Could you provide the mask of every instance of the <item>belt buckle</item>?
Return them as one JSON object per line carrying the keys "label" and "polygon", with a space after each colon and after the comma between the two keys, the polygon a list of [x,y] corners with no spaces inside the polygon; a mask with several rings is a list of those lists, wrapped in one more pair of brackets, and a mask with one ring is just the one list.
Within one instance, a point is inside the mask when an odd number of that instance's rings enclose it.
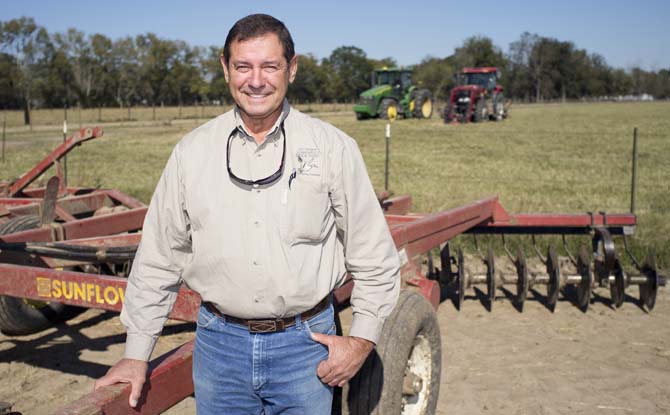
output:
{"label": "belt buckle", "polygon": [[279,319],[275,320],[258,320],[248,321],[248,326],[249,332],[254,333],[268,333],[282,331],[284,330],[284,321]]}

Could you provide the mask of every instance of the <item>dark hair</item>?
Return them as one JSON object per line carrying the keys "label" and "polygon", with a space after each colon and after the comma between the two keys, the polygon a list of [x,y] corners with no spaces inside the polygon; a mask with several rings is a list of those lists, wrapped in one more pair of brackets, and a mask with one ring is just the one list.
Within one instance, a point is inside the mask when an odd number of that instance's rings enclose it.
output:
{"label": "dark hair", "polygon": [[283,47],[284,56],[289,64],[295,53],[293,39],[283,22],[267,14],[251,14],[237,21],[229,31],[226,39],[223,51],[223,57],[227,65],[230,57],[230,45],[235,41],[242,41],[262,36],[269,33],[273,33],[277,35]]}

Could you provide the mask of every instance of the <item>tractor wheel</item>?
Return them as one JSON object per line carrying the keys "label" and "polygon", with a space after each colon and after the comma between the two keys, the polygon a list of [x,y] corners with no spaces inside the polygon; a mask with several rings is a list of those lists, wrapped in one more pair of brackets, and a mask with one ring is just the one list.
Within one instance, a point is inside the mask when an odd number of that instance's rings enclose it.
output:
{"label": "tractor wheel", "polygon": [[379,114],[380,118],[388,120],[395,120],[398,115],[398,106],[395,100],[390,98],[386,98],[381,101]]}
{"label": "tractor wheel", "polygon": [[502,121],[506,116],[504,106],[504,97],[503,93],[497,93],[494,99],[493,108],[494,115],[493,113],[493,120],[498,121]]}
{"label": "tractor wheel", "polygon": [[413,117],[418,118],[431,118],[433,111],[433,100],[430,91],[424,89],[416,91],[414,102],[414,107],[412,113]]}
{"label": "tractor wheel", "polygon": [[480,98],[477,102],[475,106],[475,110],[473,116],[473,122],[480,122],[484,121],[488,119],[488,111],[486,106],[486,102],[484,98]]}
{"label": "tractor wheel", "polygon": [[[0,296],[0,331],[8,335],[23,335],[35,333],[49,327],[61,314],[66,307],[63,304],[30,300],[7,296]],[[8,221],[0,226],[0,235],[4,235],[27,230],[34,229],[40,226],[40,218],[36,216],[19,216]]]}
{"label": "tractor wheel", "polygon": [[437,317],[430,303],[422,296],[415,292],[403,290],[393,311],[384,324],[378,345],[368,358],[359,372],[350,382],[348,400],[349,415],[415,414],[420,415],[434,414],[439,394],[441,363],[441,339]]}
{"label": "tractor wheel", "polygon": [[448,103],[444,108],[443,112],[442,117],[443,118],[445,123],[449,123],[453,121],[454,116],[453,111],[453,107],[454,105],[452,103]]}

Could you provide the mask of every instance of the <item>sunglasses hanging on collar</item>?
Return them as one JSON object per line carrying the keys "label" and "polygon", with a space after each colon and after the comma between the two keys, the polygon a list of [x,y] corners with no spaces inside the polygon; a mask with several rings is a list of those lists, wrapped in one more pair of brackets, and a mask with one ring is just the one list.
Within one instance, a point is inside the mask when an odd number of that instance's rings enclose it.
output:
{"label": "sunglasses hanging on collar", "polygon": [[230,178],[238,183],[249,186],[257,186],[273,184],[275,182],[281,177],[284,169],[286,149],[286,135],[283,121],[280,125],[280,130],[283,137],[284,138],[283,143],[282,158],[278,169],[270,175],[264,178],[256,180],[243,179],[233,173],[231,168],[230,161],[231,145],[232,139],[238,131],[238,127],[235,128],[229,135],[227,143],[227,152],[226,156],[227,170]]}

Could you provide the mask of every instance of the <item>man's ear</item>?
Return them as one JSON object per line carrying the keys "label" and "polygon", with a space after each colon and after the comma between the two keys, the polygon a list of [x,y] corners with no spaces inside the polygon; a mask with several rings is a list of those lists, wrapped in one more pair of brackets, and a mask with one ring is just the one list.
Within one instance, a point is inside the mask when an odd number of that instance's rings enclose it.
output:
{"label": "man's ear", "polygon": [[298,55],[294,55],[294,56],[289,64],[289,83],[293,83],[294,80],[296,76],[298,68]]}
{"label": "man's ear", "polygon": [[220,62],[222,66],[224,73],[224,77],[227,83],[229,83],[229,75],[227,63],[225,58],[222,53],[222,55],[220,55]]}

